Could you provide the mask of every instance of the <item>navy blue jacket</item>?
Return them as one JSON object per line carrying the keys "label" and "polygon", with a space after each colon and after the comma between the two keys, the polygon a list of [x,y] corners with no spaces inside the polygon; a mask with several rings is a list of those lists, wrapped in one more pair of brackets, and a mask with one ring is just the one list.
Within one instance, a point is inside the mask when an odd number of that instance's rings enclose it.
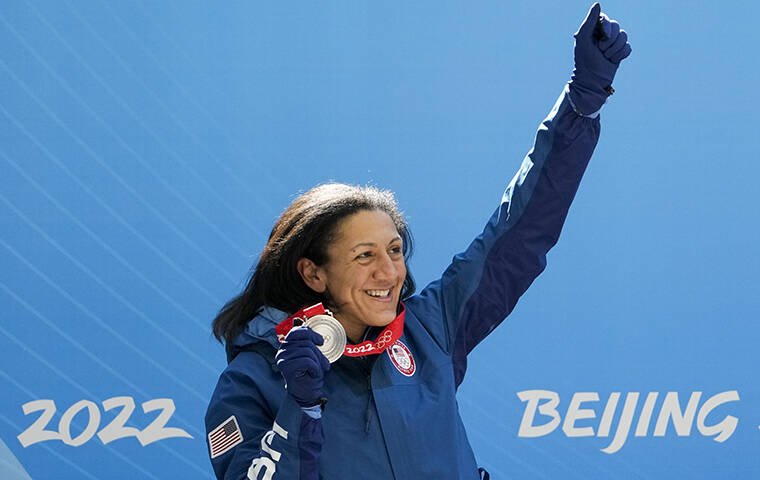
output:
{"label": "navy blue jacket", "polygon": [[402,344],[409,350],[415,366],[410,376],[408,359],[402,352],[400,369],[390,351],[369,357],[343,357],[332,365],[325,378],[325,391],[329,401],[320,420],[307,416],[287,394],[273,358],[279,345],[273,328],[290,314],[266,307],[228,347],[229,366],[221,375],[206,415],[207,432],[211,432],[234,415],[241,438],[229,440],[237,445],[212,459],[214,469],[219,479],[315,479],[314,471],[323,479],[479,479],[478,468],[458,411],[455,393],[465,374],[467,354],[511,312],[519,298],[546,266],[546,253],[557,241],[570,205],[599,136],[599,118],[582,117],[573,111],[566,88],[538,131],[535,143],[507,188],[501,202],[483,231],[463,253],[456,255],[440,279],[431,283],[420,293],[405,300],[406,314]]}

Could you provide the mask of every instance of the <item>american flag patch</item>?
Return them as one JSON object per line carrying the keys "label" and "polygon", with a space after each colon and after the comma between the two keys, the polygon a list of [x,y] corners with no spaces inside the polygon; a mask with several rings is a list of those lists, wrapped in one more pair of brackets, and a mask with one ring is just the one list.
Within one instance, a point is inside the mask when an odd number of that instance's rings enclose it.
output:
{"label": "american flag patch", "polygon": [[212,459],[228,451],[235,446],[244,441],[234,414],[208,434],[210,453]]}

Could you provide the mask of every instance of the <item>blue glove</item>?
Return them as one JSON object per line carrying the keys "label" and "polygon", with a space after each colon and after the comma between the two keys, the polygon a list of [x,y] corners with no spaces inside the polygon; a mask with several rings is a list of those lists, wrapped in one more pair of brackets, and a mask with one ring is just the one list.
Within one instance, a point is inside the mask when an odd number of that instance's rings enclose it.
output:
{"label": "blue glove", "polygon": [[302,408],[309,408],[320,404],[323,393],[324,374],[330,369],[330,364],[326,357],[317,349],[317,345],[323,345],[323,337],[307,327],[296,327],[289,332],[282,343],[275,357],[278,366],[285,380],[288,392]]}
{"label": "blue glove", "polygon": [[600,13],[601,8],[599,3],[595,3],[591,8],[586,18],[574,36],[575,40],[574,56],[575,60],[575,69],[569,86],[571,99],[577,113],[584,115],[588,115],[598,111],[613,92],[611,85],[620,62],[631,53],[631,46],[627,42],[627,33],[621,29],[617,22]]}

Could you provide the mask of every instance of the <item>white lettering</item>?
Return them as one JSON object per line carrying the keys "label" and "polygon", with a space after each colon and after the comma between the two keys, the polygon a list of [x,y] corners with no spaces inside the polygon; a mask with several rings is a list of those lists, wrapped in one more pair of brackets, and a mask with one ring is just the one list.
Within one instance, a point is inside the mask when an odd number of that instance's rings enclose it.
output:
{"label": "white lettering", "polygon": [[247,473],[248,480],[259,480],[258,475],[263,467],[264,473],[260,480],[271,480],[273,475],[276,471],[276,467],[274,462],[272,459],[265,457],[261,457],[253,460],[251,465]]}
{"label": "white lettering", "polygon": [[107,444],[115,440],[132,436],[138,437],[139,430],[133,427],[126,427],[125,424],[135,409],[135,404],[132,397],[124,396],[110,398],[102,402],[104,411],[108,411],[122,406],[122,408],[115,418],[97,434],[103,444]]}
{"label": "white lettering", "polygon": [[[594,436],[595,427],[591,425],[581,427],[577,426],[578,421],[596,418],[597,413],[595,408],[582,408],[585,402],[599,402],[599,394],[595,392],[577,392],[573,394],[563,420],[558,410],[560,399],[558,392],[537,389],[521,391],[517,393],[519,399],[526,404],[519,428],[518,437],[533,438],[550,434],[562,423],[562,431],[569,438]],[[668,426],[671,421],[677,436],[690,436],[696,415],[698,432],[705,437],[712,437],[715,442],[724,442],[734,434],[738,425],[738,418],[730,415],[724,416],[722,420],[708,425],[708,416],[717,408],[726,403],[740,401],[737,389],[715,394],[700,405],[702,391],[692,392],[683,410],[679,401],[678,392],[672,391],[667,393],[660,407],[652,436],[661,437],[666,435]],[[639,392],[628,392],[619,418],[614,437],[609,445],[601,451],[610,454],[618,452],[624,445],[632,428],[640,394]],[[596,431],[596,437],[609,437],[622,392],[611,392],[608,398]],[[658,392],[649,392],[641,408],[635,430],[635,437],[643,437],[647,436],[659,394]],[[535,418],[537,413],[549,418],[543,423]]]}
{"label": "white lettering", "polygon": [[738,418],[728,415],[720,422],[712,426],[706,426],[705,423],[706,418],[713,409],[722,404],[733,401],[739,401],[738,391],[733,390],[720,393],[709,398],[701,407],[697,419],[697,426],[700,433],[705,436],[718,435],[713,439],[717,442],[723,442],[733,434],[738,424]]}
{"label": "white lettering", "polygon": [[273,430],[273,431],[283,438],[287,440],[288,436],[288,432],[280,426],[275,422],[274,421]]}
{"label": "white lettering", "polygon": [[262,437],[261,442],[261,449],[271,457],[275,462],[279,462],[281,455],[281,453],[275,450],[271,447],[272,442],[276,432],[270,430]]}
{"label": "white lettering", "polygon": [[28,402],[22,405],[22,409],[25,415],[41,410],[44,410],[38,419],[23,432],[17,436],[18,439],[24,448],[35,443],[52,440],[61,440],[62,438],[58,432],[44,429],[48,424],[56,412],[56,407],[54,401],[50,399],[43,399]]}
{"label": "white lettering", "polygon": [[[101,416],[98,408],[93,402],[86,400],[81,400],[70,407],[62,416],[59,423],[59,432],[64,443],[73,446],[79,446],[83,444],[93,437],[98,428]],[[70,424],[73,418],[83,409],[87,409],[89,414],[89,418],[87,426],[81,434],[74,438],[71,437]]]}
{"label": "white lettering", "polygon": [[618,427],[612,442],[609,446],[601,450],[605,453],[612,454],[620,450],[625,443],[633,418],[639,395],[639,392],[629,392],[626,397],[626,399],[618,425]]}
{"label": "white lettering", "polygon": [[612,421],[620,395],[620,391],[611,393],[604,410],[597,435],[599,437],[608,437]]}
{"label": "white lettering", "polygon": [[257,480],[257,477],[261,470],[264,469],[264,475],[261,480],[270,480],[276,471],[276,463],[281,459],[281,453],[272,447],[272,443],[275,435],[287,440],[289,433],[274,421],[273,429],[265,433],[261,440],[261,450],[271,457],[271,459],[264,456],[254,459],[248,471],[248,478],[251,480]]}
{"label": "white lettering", "polygon": [[655,403],[658,397],[658,392],[650,392],[647,396],[641,412],[635,433],[636,438],[646,436],[653,411]]}
{"label": "white lettering", "polygon": [[596,414],[594,410],[590,409],[581,409],[580,406],[583,402],[599,401],[598,393],[594,392],[576,392],[573,396],[565,416],[565,420],[563,426],[563,430],[568,437],[580,437],[593,436],[594,432],[593,427],[575,427],[575,422],[582,419],[595,418]]}
{"label": "white lettering", "polygon": [[347,353],[355,354],[356,353],[362,353],[373,350],[373,345],[371,344],[365,344],[363,345],[357,346],[351,347],[353,346],[347,346]]}
{"label": "white lettering", "polygon": [[[78,447],[90,440],[95,434],[100,424],[101,414],[97,405],[89,400],[81,400],[70,407],[62,416],[59,422],[58,431],[44,430],[56,412],[56,406],[53,400],[45,399],[28,402],[21,407],[25,415],[36,411],[43,410],[39,418],[17,437],[24,448],[35,443],[52,440],[60,440],[68,445]],[[107,444],[117,439],[133,436],[144,446],[156,441],[174,437],[194,438],[181,428],[166,428],[166,424],[175,411],[174,400],[166,398],[147,401],[142,404],[143,411],[147,413],[159,409],[163,410],[154,421],[141,431],[124,425],[134,410],[134,400],[127,396],[119,396],[102,401],[104,412],[119,407],[123,407],[117,416],[97,434],[103,444]],[[76,415],[85,409],[89,412],[89,418],[86,427],[77,437],[71,438],[71,423]]]}
{"label": "white lettering", "polygon": [[[559,395],[555,392],[544,390],[528,390],[516,393],[522,402],[528,402],[519,428],[518,437],[534,438],[549,434],[560,424],[560,416],[556,409],[559,403]],[[533,421],[537,407],[540,414],[552,417],[551,421],[539,426],[533,426]],[[539,399],[548,399],[548,401],[538,406]]]}
{"label": "white lettering", "polygon": [[693,392],[687,404],[686,411],[681,413],[677,392],[668,392],[661,408],[655,427],[654,436],[664,436],[666,432],[669,418],[671,419],[678,436],[689,436],[691,428],[699,400],[701,396],[701,392]]}
{"label": "white lettering", "polygon": [[192,436],[184,430],[180,428],[170,427],[164,427],[176,409],[173,400],[168,398],[149,400],[141,404],[142,408],[145,413],[157,410],[162,410],[160,414],[144,429],[138,435],[138,441],[144,446],[157,441],[169,438],[179,437],[186,438],[192,438]]}

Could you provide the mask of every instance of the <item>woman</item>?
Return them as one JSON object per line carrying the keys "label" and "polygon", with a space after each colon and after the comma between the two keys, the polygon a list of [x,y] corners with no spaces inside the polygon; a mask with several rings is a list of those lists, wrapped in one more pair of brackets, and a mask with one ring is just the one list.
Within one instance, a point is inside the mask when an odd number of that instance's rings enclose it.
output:
{"label": "woman", "polygon": [[[414,296],[414,282],[405,265],[412,250],[409,230],[389,192],[339,184],[320,185],[297,198],[278,220],[245,291],[225,306],[214,322],[214,335],[225,342],[229,365],[220,378],[206,416],[210,454],[217,478],[236,479],[320,478],[409,479],[417,478],[472,479],[481,478],[457,408],[455,393],[465,374],[467,354],[510,313],[518,299],[545,267],[546,253],[556,242],[572,200],[599,136],[598,111],[612,92],[611,83],[620,61],[630,53],[626,34],[594,5],[576,35],[574,76],[539,129],[535,145],[506,189],[501,203],[482,232],[463,254],[457,255],[441,277]],[[332,365],[318,348],[326,339],[301,322],[318,314],[333,315],[345,331],[349,345]]]}

